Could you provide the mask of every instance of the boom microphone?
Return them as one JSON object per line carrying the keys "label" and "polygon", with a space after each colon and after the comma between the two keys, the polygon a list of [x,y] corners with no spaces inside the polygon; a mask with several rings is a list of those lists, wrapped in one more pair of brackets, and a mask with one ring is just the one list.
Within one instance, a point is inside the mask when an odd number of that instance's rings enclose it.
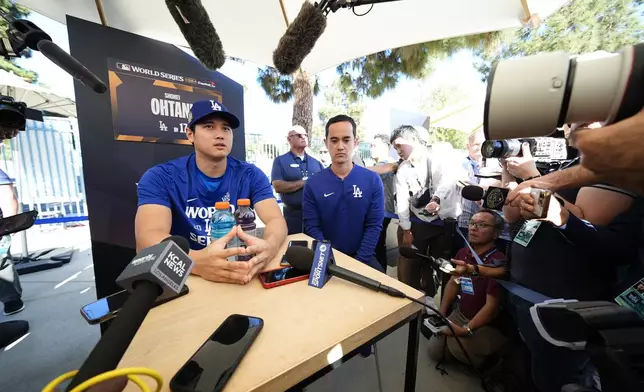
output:
{"label": "boom microphone", "polygon": [[324,31],[327,23],[325,15],[322,10],[317,6],[305,1],[298,15],[288,27],[285,33],[281,38],[276,49],[273,53],[273,62],[276,68],[281,74],[288,75],[295,73],[300,66],[306,56],[309,54]]}
{"label": "boom microphone", "polygon": [[[395,297],[406,298],[405,294],[394,288],[383,284],[375,280],[338,266],[332,263],[327,263],[325,272],[331,275],[375,291],[382,292]],[[285,257],[289,262],[291,266],[301,271],[311,271],[313,265],[315,253],[308,247],[289,247],[286,252]],[[320,246],[318,242],[318,247]]]}
{"label": "boom microphone", "polygon": [[130,292],[130,296],[123,306],[118,315],[94,348],[68,387],[68,392],[83,382],[95,376],[116,368],[148,313],[158,298],[163,299],[175,293],[179,293],[184,285],[193,267],[193,262],[187,254],[189,250],[189,244],[185,238],[178,236],[171,236],[159,244],[143,249],[132,261],[117,278],[116,283]]}
{"label": "boom microphone", "polygon": [[222,43],[215,30],[205,9],[200,0],[165,0],[166,4],[172,16],[190,47],[199,61],[205,66],[211,70],[216,71],[224,65],[226,58]]}

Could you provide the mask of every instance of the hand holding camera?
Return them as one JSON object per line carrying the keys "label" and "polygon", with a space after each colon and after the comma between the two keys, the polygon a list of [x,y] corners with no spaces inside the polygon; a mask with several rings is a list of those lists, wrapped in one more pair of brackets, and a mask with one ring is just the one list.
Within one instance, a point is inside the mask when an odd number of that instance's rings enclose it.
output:
{"label": "hand holding camera", "polygon": [[522,156],[517,156],[509,157],[504,159],[508,172],[516,178],[526,179],[539,176],[540,174],[537,169],[535,161],[531,153],[530,146],[528,143],[522,143]]}
{"label": "hand holding camera", "polygon": [[506,203],[514,207],[520,208],[521,216],[526,219],[537,219],[547,221],[558,227],[562,226],[567,223],[570,212],[560,204],[552,192],[542,189],[524,188],[516,193],[516,197],[511,200],[508,196]]}

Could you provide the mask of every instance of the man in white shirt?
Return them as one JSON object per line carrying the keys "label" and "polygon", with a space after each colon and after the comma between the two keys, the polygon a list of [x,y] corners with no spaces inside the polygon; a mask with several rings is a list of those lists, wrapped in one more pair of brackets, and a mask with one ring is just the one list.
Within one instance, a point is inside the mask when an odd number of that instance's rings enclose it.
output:
{"label": "man in white shirt", "polygon": [[[432,156],[421,142],[418,130],[412,126],[404,125],[392,131],[391,142],[399,155],[404,161],[400,164],[396,177],[396,208],[399,219],[399,224],[403,231],[402,245],[408,247],[413,245],[422,253],[437,257],[450,257],[451,249],[444,229],[443,218],[457,218],[461,214],[460,197],[456,184],[459,179],[467,178],[461,165],[453,162],[454,150],[445,143],[437,143],[432,146]],[[411,286],[424,291],[429,296],[434,296],[436,292],[433,270],[429,264],[419,259],[401,259],[398,266],[398,279]]]}

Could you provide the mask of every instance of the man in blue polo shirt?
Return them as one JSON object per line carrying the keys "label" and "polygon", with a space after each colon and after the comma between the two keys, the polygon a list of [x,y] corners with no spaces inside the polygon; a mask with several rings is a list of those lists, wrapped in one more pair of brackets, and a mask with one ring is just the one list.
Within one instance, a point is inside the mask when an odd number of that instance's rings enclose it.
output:
{"label": "man in blue polo shirt", "polygon": [[378,270],[383,271],[374,256],[375,250],[381,231],[384,214],[384,194],[382,181],[376,173],[353,163],[354,151],[358,144],[355,121],[351,117],[344,115],[339,115],[330,119],[326,125],[326,145],[331,156],[331,165],[307,181],[305,186],[302,205],[303,213],[304,232],[317,240],[329,240],[334,248]]}
{"label": "man in blue polo shirt", "polygon": [[290,146],[290,151],[274,159],[271,176],[272,185],[279,194],[283,204],[283,211],[287,226],[289,235],[302,232],[302,195],[304,186],[309,177],[323,170],[322,164],[314,158],[306,154],[305,150],[308,144],[308,135],[303,127],[296,125],[289,130],[287,138]]}
{"label": "man in blue polo shirt", "polygon": [[[286,237],[286,225],[266,175],[254,165],[229,157],[233,141],[233,129],[239,126],[239,119],[216,100],[196,101],[191,109],[186,133],[188,140],[194,145],[195,153],[156,166],[145,172],[138,185],[138,207],[135,223],[137,250],[159,243],[169,235],[181,235],[189,240],[191,250],[190,255],[195,262],[193,273],[211,281],[245,284],[273,258]],[[234,207],[238,199],[249,199],[258,216],[266,226],[263,239],[251,237],[235,228],[228,235],[206,247],[209,234],[209,220],[215,210],[214,206],[217,201],[229,201]],[[226,248],[226,244],[237,235],[247,242],[248,248]],[[225,259],[236,254],[256,254],[249,262],[230,262]]]}

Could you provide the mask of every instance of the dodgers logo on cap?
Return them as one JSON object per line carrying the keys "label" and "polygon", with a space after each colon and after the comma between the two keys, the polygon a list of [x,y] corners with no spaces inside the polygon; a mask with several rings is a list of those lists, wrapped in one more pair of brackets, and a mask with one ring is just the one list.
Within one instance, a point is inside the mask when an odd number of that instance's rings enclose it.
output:
{"label": "dodgers logo on cap", "polygon": [[214,99],[208,100],[198,101],[193,104],[188,116],[188,122],[189,120],[188,128],[194,130],[194,126],[207,117],[211,116],[215,118],[222,119],[226,121],[230,127],[234,129],[240,127],[240,121],[233,113],[229,112],[223,104]]}

